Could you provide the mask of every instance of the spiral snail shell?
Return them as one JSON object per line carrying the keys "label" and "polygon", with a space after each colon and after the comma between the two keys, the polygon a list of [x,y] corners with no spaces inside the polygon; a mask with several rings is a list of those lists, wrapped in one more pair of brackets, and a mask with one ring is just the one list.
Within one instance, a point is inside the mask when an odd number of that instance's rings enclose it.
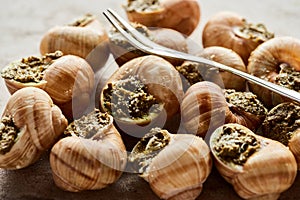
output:
{"label": "spiral snail shell", "polygon": [[64,133],[72,135],[62,139],[53,146],[50,155],[50,165],[52,170],[52,174],[56,185],[60,188],[67,191],[76,192],[87,190],[98,190],[108,186],[118,180],[125,168],[127,156],[125,147],[119,133],[114,126],[112,117],[106,113],[102,113],[96,109],[87,115],[80,118],[71,123]]}
{"label": "spiral snail shell", "polygon": [[195,29],[197,27],[200,20],[200,6],[197,0],[150,0],[152,1],[147,0],[129,0],[125,6],[124,5],[128,19],[132,22],[137,22],[142,24],[148,27],[155,27],[170,28],[182,33],[186,35],[190,35]]}
{"label": "spiral snail shell", "polygon": [[214,160],[215,165],[219,172],[234,188],[238,195],[244,199],[263,199],[274,200],[278,199],[281,193],[289,188],[293,183],[297,174],[297,166],[296,161],[291,151],[281,143],[255,134],[247,128],[238,124],[225,124],[217,129],[211,136],[210,141],[210,147]]}
{"label": "spiral snail shell", "polygon": [[154,128],[140,140],[129,155],[129,160],[135,168],[138,173],[147,181],[154,192],[162,199],[188,199],[192,200],[197,198],[200,194],[204,183],[211,171],[212,163],[209,148],[205,142],[200,138],[196,136],[187,134],[171,134],[166,130],[158,128]]}
{"label": "spiral snail shell", "polygon": [[204,82],[199,82],[191,86],[186,92],[181,105],[181,113],[184,126],[188,132],[200,136],[204,138],[206,135],[211,133],[217,128],[225,123],[237,123],[245,126],[254,131],[261,125],[268,111],[252,92],[237,92],[233,90],[223,90],[217,85],[211,82],[203,81]]}
{"label": "spiral snail shell", "polygon": [[251,53],[257,46],[266,41],[274,37],[274,34],[269,32],[263,24],[257,24],[257,25],[249,23],[242,17],[235,13],[231,12],[220,12],[215,15],[208,20],[203,29],[202,38],[202,42],[204,47],[215,46],[221,46],[226,48],[231,49],[240,55],[246,65],[247,65],[249,57]]}
{"label": "spiral snail shell", "polygon": [[[299,57],[300,53],[300,40],[292,37],[284,36],[286,37],[277,37],[267,41],[259,46],[254,50],[249,58],[249,62],[247,67],[248,73],[258,77],[290,89],[300,92],[300,86],[299,88],[300,80],[300,61]],[[250,90],[257,95],[260,100],[268,107],[273,107],[283,102],[291,100],[254,84],[249,84]]]}
{"label": "spiral snail shell", "polygon": [[67,120],[63,115],[60,109],[55,105],[53,103],[49,95],[44,91],[38,88],[28,87],[19,90],[12,95],[9,99],[1,119],[0,124],[1,147],[0,150],[0,168],[11,169],[18,169],[26,167],[36,162],[38,158],[40,158],[41,154],[50,148],[60,138],[68,124]]}
{"label": "spiral snail shell", "polygon": [[65,116],[71,121],[74,117],[80,117],[90,103],[91,94],[94,87],[94,72],[88,63],[82,58],[72,55],[64,55],[59,51],[42,56],[31,56],[11,63],[2,70],[1,74],[10,93],[12,94],[21,88],[28,87],[37,87],[46,91],[53,100],[56,105],[59,106]]}
{"label": "spiral snail shell", "polygon": [[61,51],[66,55],[75,55],[80,57],[86,59],[93,69],[95,71],[96,71],[103,67],[107,60],[109,55],[108,44],[108,36],[106,31],[103,26],[100,22],[95,16],[90,14],[86,14],[86,15],[73,22],[68,25],[60,26],[56,26],[47,31],[43,36],[40,45],[40,53],[43,55],[47,53],[51,53],[57,51]]}
{"label": "spiral snail shell", "polygon": [[133,59],[122,66],[110,77],[101,93],[100,100],[100,107],[103,111],[111,113],[118,127],[124,130],[128,134],[141,137],[152,128],[157,126],[164,127],[164,122],[179,112],[180,103],[183,96],[182,82],[179,74],[171,64],[158,56],[149,55]]}

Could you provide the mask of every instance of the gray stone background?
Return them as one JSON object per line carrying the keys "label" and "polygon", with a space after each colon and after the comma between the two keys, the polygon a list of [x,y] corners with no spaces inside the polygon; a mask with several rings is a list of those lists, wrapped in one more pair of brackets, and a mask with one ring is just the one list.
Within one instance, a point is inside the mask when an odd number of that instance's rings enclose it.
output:
{"label": "gray stone background", "polygon": [[[105,9],[109,7],[114,9],[124,17],[125,13],[121,6],[127,0],[63,0],[65,1],[53,0],[49,1],[43,0],[14,0],[8,1],[4,0],[0,0],[0,68],[6,65],[10,62],[31,55],[39,55],[39,42],[43,34],[53,26],[65,24],[86,13],[91,13],[97,15],[102,22],[109,28],[109,25],[101,14]],[[78,193],[71,193],[62,191],[55,186],[52,179],[48,158],[48,151],[44,156],[35,164],[27,168],[16,171],[9,171],[0,169],[0,199],[15,200],[20,199],[24,200],[53,199],[58,200],[65,199],[92,199],[157,199],[146,182],[134,174],[124,174],[118,182],[107,188],[99,191],[89,191]],[[208,18],[219,11],[233,11],[245,17],[248,21],[256,23],[263,22],[272,31],[278,36],[284,36],[288,35],[300,38],[300,0],[288,0],[284,1],[278,0],[253,0],[249,1],[229,0],[225,1],[219,0],[199,0],[201,7],[201,21],[197,29],[192,35],[193,41],[198,43],[201,48],[201,31]],[[197,199],[233,199],[240,199],[235,193],[230,185],[223,180],[214,169],[205,184],[202,193]],[[281,195],[280,199],[285,200],[300,199],[300,177],[298,177],[292,187]],[[2,79],[0,81],[0,111],[2,112],[8,99],[9,95]],[[107,63],[113,65],[112,58]]]}

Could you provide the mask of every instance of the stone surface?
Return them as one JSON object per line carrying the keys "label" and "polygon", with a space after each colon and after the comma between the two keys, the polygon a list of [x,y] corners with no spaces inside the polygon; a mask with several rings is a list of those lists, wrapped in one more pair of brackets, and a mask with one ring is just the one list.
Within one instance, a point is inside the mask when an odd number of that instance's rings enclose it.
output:
{"label": "stone surface", "polygon": [[[87,1],[81,0],[67,0],[63,1],[55,0],[50,1],[42,0],[20,0],[8,1],[0,0],[2,4],[0,8],[0,28],[1,32],[0,45],[0,68],[6,65],[10,62],[26,56],[39,54],[39,42],[42,36],[47,30],[56,25],[65,24],[78,17],[86,13],[91,13],[97,15],[100,20],[109,28],[109,26],[102,15],[102,11],[109,7],[114,9],[123,16],[126,16],[121,6],[126,0],[91,0]],[[139,199],[151,200],[158,199],[146,182],[135,174],[125,173],[118,182],[105,189],[98,191],[89,191],[78,193],[73,193],[62,191],[55,186],[52,177],[48,159],[48,152],[46,152],[42,158],[35,164],[25,169],[14,171],[9,171],[0,169],[0,199],[13,200],[61,200],[70,199],[79,200],[84,199],[88,200],[101,199],[122,199],[126,200]],[[300,38],[300,1],[296,0],[288,0],[284,1],[276,0],[267,0],[263,1],[259,0],[246,1],[230,0],[225,1],[217,0],[203,1],[205,0],[199,0],[202,12],[201,22],[198,28],[192,35],[193,41],[201,47],[201,31],[208,18],[219,11],[234,11],[245,17],[251,22],[262,22],[266,24],[268,28],[278,36],[288,35]],[[205,184],[202,192],[198,199],[220,200],[221,199],[240,199],[236,194],[231,186],[214,169]],[[300,177],[298,176],[293,186],[281,195],[280,200],[287,200],[300,199]],[[9,95],[2,79],[0,81],[0,110],[2,114]],[[105,80],[116,67],[114,62],[111,58],[107,63],[106,68],[99,72],[98,76],[101,81]]]}

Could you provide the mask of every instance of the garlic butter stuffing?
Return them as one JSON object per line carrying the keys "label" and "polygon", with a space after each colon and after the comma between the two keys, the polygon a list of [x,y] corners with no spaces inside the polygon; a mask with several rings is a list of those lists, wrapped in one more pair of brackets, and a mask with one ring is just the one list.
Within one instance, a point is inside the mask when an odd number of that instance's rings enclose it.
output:
{"label": "garlic butter stuffing", "polygon": [[247,134],[243,129],[233,128],[224,126],[221,134],[214,144],[214,152],[215,150],[217,156],[219,157],[225,162],[229,164],[233,164],[240,165],[244,164],[251,155],[257,151],[260,147],[260,142],[252,135]]}
{"label": "garlic butter stuffing", "polygon": [[300,72],[298,71],[297,71],[289,65],[285,63],[284,63],[280,65],[280,69],[279,73],[275,78],[275,83],[284,87],[300,92]]}
{"label": "garlic butter stuffing", "polygon": [[69,135],[74,135],[79,136],[85,138],[91,138],[97,133],[99,129],[103,128],[109,124],[110,122],[110,118],[108,114],[106,113],[102,113],[97,109],[94,110],[94,111],[88,114],[83,116],[79,119],[75,120],[70,124],[69,125],[64,132],[64,134]]}
{"label": "garlic butter stuffing", "polygon": [[268,113],[262,125],[262,136],[278,141],[287,146],[288,146],[291,151],[294,155],[297,161],[298,169],[300,169],[300,105],[294,102],[286,102],[278,105],[271,109]]}
{"label": "garlic butter stuffing", "polygon": [[10,151],[11,147],[13,146],[18,135],[19,130],[15,125],[12,116],[3,116],[0,122],[0,154],[4,154]]}
{"label": "garlic butter stuffing", "polygon": [[143,118],[148,116],[150,111],[158,113],[159,111],[159,103],[154,96],[147,92],[147,87],[135,76],[130,76],[126,79],[117,81],[118,82],[108,84],[108,88],[104,89],[104,105],[107,110],[115,117],[120,119],[121,118],[128,117],[133,119],[138,118]]}
{"label": "garlic butter stuffing", "polygon": [[45,71],[54,61],[55,60],[63,56],[63,54],[61,51],[57,51],[53,53],[48,53],[43,56],[32,56],[25,58],[23,58],[19,61],[13,62],[2,70],[1,74],[2,78],[6,79],[10,79],[23,83],[27,83],[32,82],[37,83],[42,82]]}
{"label": "garlic butter stuffing", "polygon": [[159,0],[128,0],[128,1],[127,5],[126,10],[130,12],[135,11],[142,12],[153,11],[162,9],[162,8],[161,4]]}

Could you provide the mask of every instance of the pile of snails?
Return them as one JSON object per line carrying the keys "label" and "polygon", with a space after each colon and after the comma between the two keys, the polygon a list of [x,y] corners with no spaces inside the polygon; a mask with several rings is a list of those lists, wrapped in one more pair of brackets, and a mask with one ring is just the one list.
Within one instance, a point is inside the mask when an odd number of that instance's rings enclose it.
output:
{"label": "pile of snails", "polygon": [[[115,29],[106,30],[95,16],[88,14],[68,25],[56,26],[45,33],[40,42],[40,56],[30,56],[11,63],[2,69],[1,74],[11,95],[6,106],[0,122],[0,167],[6,169],[18,169],[27,167],[38,161],[43,152],[50,149],[50,164],[55,184],[63,190],[74,192],[86,190],[99,190],[116,182],[126,170],[137,173],[148,182],[155,194],[162,199],[195,199],[199,196],[214,164],[226,181],[231,184],[238,195],[244,199],[276,199],[294,183],[300,164],[300,102],[294,102],[234,75],[214,68],[191,62],[148,55],[134,48]],[[276,37],[262,24],[253,24],[237,14],[229,12],[221,12],[209,19],[205,25],[202,34],[203,48],[197,55],[226,65],[299,92],[300,88],[300,40],[290,37]],[[128,19],[137,30],[156,43],[183,52],[189,52],[187,41],[200,22],[200,6],[197,0],[128,0],[124,6]],[[107,80],[95,81],[97,72],[105,67],[111,53],[119,67]],[[98,85],[104,85],[97,94]]]}

